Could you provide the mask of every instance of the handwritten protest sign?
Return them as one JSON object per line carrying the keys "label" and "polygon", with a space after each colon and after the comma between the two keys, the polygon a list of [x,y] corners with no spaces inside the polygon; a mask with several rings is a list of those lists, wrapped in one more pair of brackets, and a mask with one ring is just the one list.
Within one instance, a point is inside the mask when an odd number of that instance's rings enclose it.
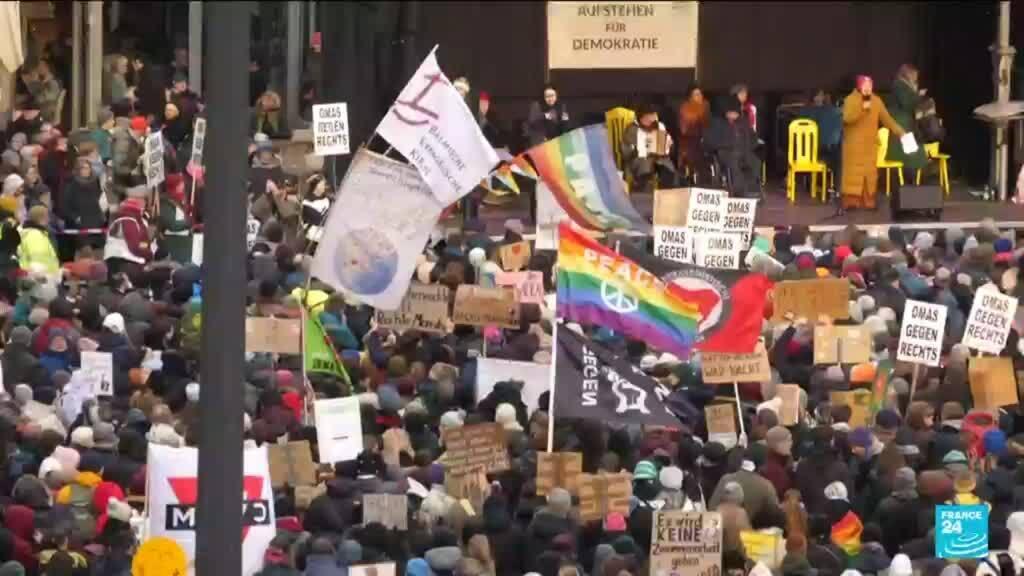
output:
{"label": "handwritten protest sign", "polygon": [[654,194],[653,223],[655,227],[661,226],[670,227],[685,227],[687,223],[688,208],[690,199],[690,188],[676,188],[674,189],[657,189]]}
{"label": "handwritten protest sign", "polygon": [[410,286],[399,308],[394,311],[376,310],[376,320],[378,325],[398,331],[413,329],[428,332],[443,333],[446,329],[446,324],[448,319],[449,297],[450,289],[443,285],[429,284],[422,284],[414,282]]}
{"label": "handwritten protest sign", "polygon": [[697,232],[710,231],[721,231],[724,223],[727,196],[725,191],[699,188],[691,188],[686,216],[686,225]]}
{"label": "handwritten protest sign", "polygon": [[654,254],[658,257],[682,263],[690,264],[694,263],[693,240],[693,234],[688,228],[680,226],[665,226],[655,225],[654,230]]}
{"label": "handwritten protest sign", "polygon": [[626,472],[611,474],[603,472],[595,475],[583,474],[579,476],[578,494],[580,501],[580,518],[585,522],[602,519],[610,513],[616,512],[629,516],[629,502],[632,495],[632,475]]}
{"label": "handwritten protest sign", "polygon": [[987,285],[978,289],[974,298],[962,342],[970,348],[997,355],[1005,348],[1007,338],[1017,310],[1017,298],[1001,294],[994,285]]}
{"label": "handwritten protest sign", "polygon": [[363,526],[376,521],[388,528],[395,528],[403,531],[408,529],[408,500],[405,494],[363,494]]}
{"label": "handwritten protest sign", "polygon": [[739,254],[742,248],[740,235],[722,232],[704,232],[694,235],[694,252],[696,265],[707,268],[728,269],[738,269],[740,261]]}
{"label": "handwritten protest sign", "polygon": [[859,389],[848,391],[830,391],[830,403],[833,405],[845,405],[851,408],[851,416],[849,422],[851,428],[870,425],[870,406],[872,398],[872,391],[865,389]]}
{"label": "handwritten protest sign", "polygon": [[547,495],[550,490],[556,487],[564,488],[572,494],[578,494],[579,477],[582,472],[582,454],[577,452],[554,453],[550,452],[538,452],[536,487],[536,495]]}
{"label": "handwritten protest sign", "polygon": [[513,328],[519,328],[519,305],[514,291],[500,288],[486,288],[465,284],[458,287],[456,294],[453,316],[454,324],[460,324],[478,326],[496,325],[500,327]]}
{"label": "handwritten protest sign", "polygon": [[550,365],[531,362],[525,362],[491,358],[478,358],[476,372],[476,401],[480,402],[492,392],[498,382],[514,381],[523,383],[520,393],[522,399],[530,413],[537,409],[540,396],[550,388]]}
{"label": "handwritten protest sign", "polygon": [[501,265],[504,270],[513,272],[521,270],[527,267],[532,255],[529,241],[521,241],[519,242],[503,245],[498,250],[499,258]]}
{"label": "handwritten protest sign", "polygon": [[784,320],[787,314],[792,314],[794,318],[806,318],[811,321],[816,321],[820,315],[825,315],[835,320],[849,318],[849,307],[850,285],[847,279],[828,278],[779,282],[774,288],[774,307],[773,320],[778,321]]}
{"label": "handwritten protest sign", "polygon": [[317,474],[316,465],[313,460],[309,440],[293,441],[286,444],[267,444],[271,480],[273,488],[278,488],[287,485],[294,487],[301,486],[311,486],[317,484]]}
{"label": "handwritten protest sign", "polygon": [[655,511],[653,517],[650,573],[654,576],[684,574],[696,576],[719,576],[721,572],[723,527],[721,515],[717,512]]}
{"label": "handwritten protest sign", "polygon": [[799,422],[800,410],[800,386],[793,384],[780,384],[776,386],[776,396],[782,400],[782,406],[779,414],[780,424],[784,426],[794,426]]}
{"label": "handwritten protest sign", "polygon": [[245,348],[246,352],[269,352],[281,354],[301,354],[301,321],[296,319],[261,317],[246,317],[246,325]]}
{"label": "handwritten protest sign", "polygon": [[544,299],[545,293],[543,282],[543,273],[539,271],[525,271],[523,272],[499,272],[496,276],[495,280],[498,287],[509,287],[513,288],[520,303],[531,303],[542,304]]}
{"label": "handwritten protest sign", "polygon": [[316,104],[312,106],[313,122],[314,154],[318,156],[349,154],[350,150],[348,118],[347,103],[328,103],[324,104]]}
{"label": "handwritten protest sign", "polygon": [[144,145],[146,183],[148,188],[153,189],[159,186],[165,179],[164,152],[164,147],[162,133],[158,131],[150,134],[146,139]]}
{"label": "handwritten protest sign", "polygon": [[297,509],[302,510],[308,509],[312,501],[317,497],[326,493],[326,485],[322,483],[315,486],[295,486],[295,505]]}
{"label": "handwritten protest sign", "polygon": [[502,427],[494,422],[451,429],[446,429],[443,433],[444,444],[446,448],[445,470],[453,474],[463,474],[480,467],[487,473],[499,472],[509,469],[510,465]]}
{"label": "handwritten protest sign", "polygon": [[1011,357],[970,357],[969,362],[968,375],[975,408],[985,410],[993,410],[1004,406],[1015,405],[1019,403],[1016,378]]}
{"label": "handwritten protest sign", "polygon": [[751,244],[758,199],[728,198],[725,204],[725,215],[722,228],[723,232],[739,234],[740,238],[740,245],[743,250],[749,248]]}
{"label": "handwritten protest sign", "polygon": [[708,432],[710,434],[735,434],[736,430],[735,409],[732,403],[724,403],[722,404],[709,404],[704,408]]}
{"label": "handwritten protest sign", "polygon": [[483,504],[490,493],[490,485],[482,468],[477,468],[462,474],[454,474],[446,469],[444,484],[446,493],[454,499],[467,503],[475,510],[482,510]]}
{"label": "handwritten protest sign", "polygon": [[319,462],[326,463],[355,460],[359,453],[363,451],[363,439],[361,421],[361,413],[358,398],[354,396],[315,401],[314,408],[319,456]]}
{"label": "handwritten protest sign", "polygon": [[868,362],[870,358],[872,339],[867,329],[863,326],[847,326],[819,325],[814,327],[814,363],[819,364],[850,363],[854,364]]}
{"label": "handwritten protest sign", "polygon": [[947,307],[913,300],[907,300],[904,310],[897,353],[897,359],[901,361],[927,365],[935,367],[939,366],[946,322]]}
{"label": "handwritten protest sign", "polygon": [[708,384],[730,384],[736,382],[763,382],[771,380],[771,369],[764,344],[759,341],[753,353],[743,354],[702,353],[701,359],[702,373],[704,382]]}
{"label": "handwritten protest sign", "polygon": [[740,532],[741,542],[744,548],[746,557],[753,562],[760,562],[770,569],[776,569],[780,566],[785,553],[784,543],[781,530],[775,528],[761,531],[745,530]]}
{"label": "handwritten protest sign", "polygon": [[92,391],[95,396],[113,396],[113,362],[112,353],[106,352],[82,351],[81,356],[81,371],[83,379],[87,381]]}

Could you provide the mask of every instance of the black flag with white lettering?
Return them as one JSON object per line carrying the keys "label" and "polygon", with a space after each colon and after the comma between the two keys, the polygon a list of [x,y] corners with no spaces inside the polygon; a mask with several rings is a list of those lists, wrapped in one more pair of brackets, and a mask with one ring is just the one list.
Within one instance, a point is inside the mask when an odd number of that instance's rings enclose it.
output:
{"label": "black flag with white lettering", "polygon": [[681,428],[682,424],[663,403],[670,390],[605,348],[567,328],[560,327],[557,333],[556,379],[554,415],[558,418],[594,419],[627,424],[657,425]]}

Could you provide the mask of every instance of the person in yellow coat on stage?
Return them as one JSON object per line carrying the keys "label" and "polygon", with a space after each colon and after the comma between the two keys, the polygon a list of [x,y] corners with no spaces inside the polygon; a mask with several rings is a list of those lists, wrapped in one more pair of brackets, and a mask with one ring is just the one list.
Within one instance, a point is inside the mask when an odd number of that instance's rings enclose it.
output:
{"label": "person in yellow coat on stage", "polygon": [[843,121],[844,127],[842,149],[842,166],[841,187],[843,208],[862,208],[875,209],[878,175],[876,164],[878,140],[877,133],[880,123],[898,137],[902,137],[905,132],[893,119],[888,112],[881,98],[873,94],[873,80],[867,76],[857,76],[855,89],[846,97],[843,106]]}

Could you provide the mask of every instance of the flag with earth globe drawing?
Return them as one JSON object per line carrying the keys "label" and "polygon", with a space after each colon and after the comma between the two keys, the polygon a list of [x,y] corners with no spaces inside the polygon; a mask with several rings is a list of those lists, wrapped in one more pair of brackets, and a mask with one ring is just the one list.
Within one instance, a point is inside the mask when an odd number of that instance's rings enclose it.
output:
{"label": "flag with earth globe drawing", "polygon": [[412,166],[369,151],[364,148],[357,151],[324,226],[324,232],[312,262],[312,275],[364,303],[383,310],[394,310],[400,307],[415,269],[417,257],[422,251],[444,207],[435,197],[416,169]]}

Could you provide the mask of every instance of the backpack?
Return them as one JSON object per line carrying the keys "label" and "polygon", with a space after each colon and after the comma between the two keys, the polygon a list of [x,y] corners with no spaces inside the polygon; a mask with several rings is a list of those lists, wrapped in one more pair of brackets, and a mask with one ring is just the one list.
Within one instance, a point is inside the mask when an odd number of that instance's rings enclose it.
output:
{"label": "backpack", "polygon": [[79,484],[70,484],[70,492],[69,505],[74,521],[74,536],[81,538],[81,542],[90,542],[96,537],[96,519],[92,511],[93,489]]}

